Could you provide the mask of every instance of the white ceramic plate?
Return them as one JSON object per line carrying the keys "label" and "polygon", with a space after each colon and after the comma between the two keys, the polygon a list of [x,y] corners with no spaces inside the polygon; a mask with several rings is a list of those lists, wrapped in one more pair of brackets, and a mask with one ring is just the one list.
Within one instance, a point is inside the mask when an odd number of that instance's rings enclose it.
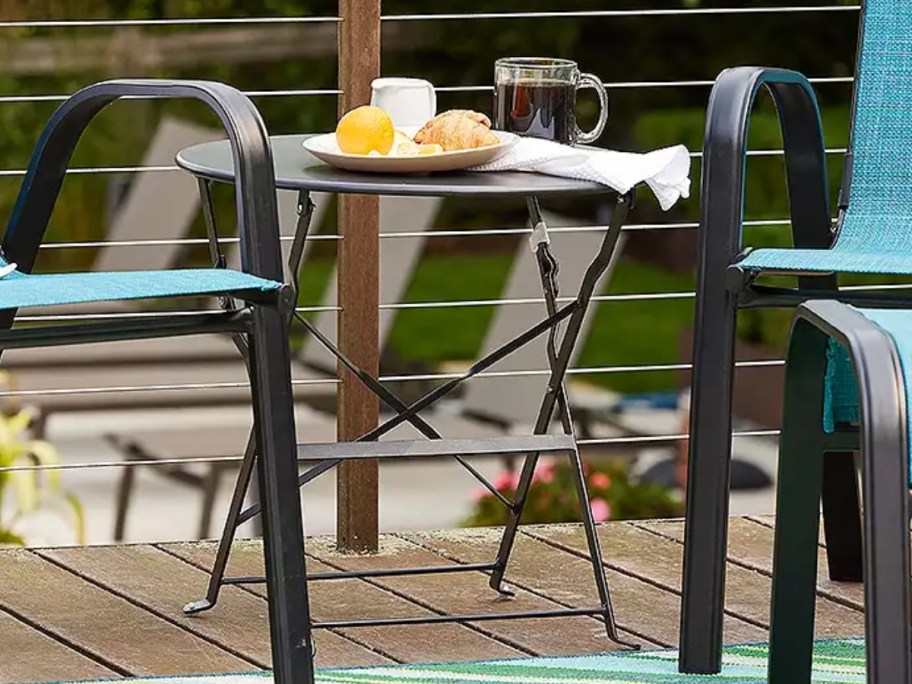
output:
{"label": "white ceramic plate", "polygon": [[507,132],[493,131],[500,141],[499,144],[486,147],[446,152],[433,155],[426,155],[410,157],[354,155],[341,152],[336,142],[335,132],[307,138],[302,145],[308,152],[325,163],[341,169],[363,172],[388,173],[427,173],[459,170],[486,163],[503,154],[516,141],[517,135]]}

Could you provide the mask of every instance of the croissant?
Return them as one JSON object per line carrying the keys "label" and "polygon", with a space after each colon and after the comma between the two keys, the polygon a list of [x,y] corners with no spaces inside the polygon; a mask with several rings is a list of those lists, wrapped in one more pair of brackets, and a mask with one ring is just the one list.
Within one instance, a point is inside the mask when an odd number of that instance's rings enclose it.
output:
{"label": "croissant", "polygon": [[490,131],[491,121],[483,114],[469,110],[450,110],[435,117],[426,123],[423,128],[416,133],[413,139],[418,144],[438,144],[446,151],[476,148],[499,144],[499,139]]}

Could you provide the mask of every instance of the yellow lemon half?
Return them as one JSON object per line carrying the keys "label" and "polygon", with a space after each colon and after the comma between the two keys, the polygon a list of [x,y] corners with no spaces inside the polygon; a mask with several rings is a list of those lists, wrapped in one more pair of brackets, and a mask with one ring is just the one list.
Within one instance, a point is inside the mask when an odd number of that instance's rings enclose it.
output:
{"label": "yellow lemon half", "polygon": [[338,123],[336,131],[336,140],[341,151],[345,153],[366,155],[374,151],[384,156],[389,153],[394,143],[395,133],[392,121],[388,114],[380,108],[371,106],[361,106],[345,114]]}

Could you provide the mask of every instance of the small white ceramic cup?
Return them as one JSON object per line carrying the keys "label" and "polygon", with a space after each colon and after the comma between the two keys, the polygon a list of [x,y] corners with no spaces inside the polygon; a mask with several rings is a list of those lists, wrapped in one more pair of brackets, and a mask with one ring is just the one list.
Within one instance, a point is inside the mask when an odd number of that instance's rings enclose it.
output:
{"label": "small white ceramic cup", "polygon": [[371,104],[385,110],[392,120],[395,127],[400,128],[420,127],[436,115],[436,94],[432,83],[422,79],[393,77],[394,78],[378,78],[372,81],[372,91]]}

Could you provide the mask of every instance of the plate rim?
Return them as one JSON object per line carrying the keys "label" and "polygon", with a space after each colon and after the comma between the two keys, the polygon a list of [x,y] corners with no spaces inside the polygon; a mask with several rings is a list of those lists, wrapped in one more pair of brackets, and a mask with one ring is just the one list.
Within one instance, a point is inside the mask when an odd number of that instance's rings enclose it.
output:
{"label": "plate rim", "polygon": [[[490,150],[497,150],[504,149],[515,144],[519,137],[517,134],[505,131],[491,130],[496,135],[507,136],[507,140],[502,141],[496,145],[492,145],[476,148],[469,148],[442,152],[432,155],[425,155],[429,159],[450,158],[483,149]],[[350,160],[369,160],[416,159],[421,155],[409,156],[374,156],[339,152],[323,149],[317,149],[318,153]],[[335,135],[335,131],[307,137],[302,143],[302,147],[310,153],[315,154],[311,146],[319,140]]]}

